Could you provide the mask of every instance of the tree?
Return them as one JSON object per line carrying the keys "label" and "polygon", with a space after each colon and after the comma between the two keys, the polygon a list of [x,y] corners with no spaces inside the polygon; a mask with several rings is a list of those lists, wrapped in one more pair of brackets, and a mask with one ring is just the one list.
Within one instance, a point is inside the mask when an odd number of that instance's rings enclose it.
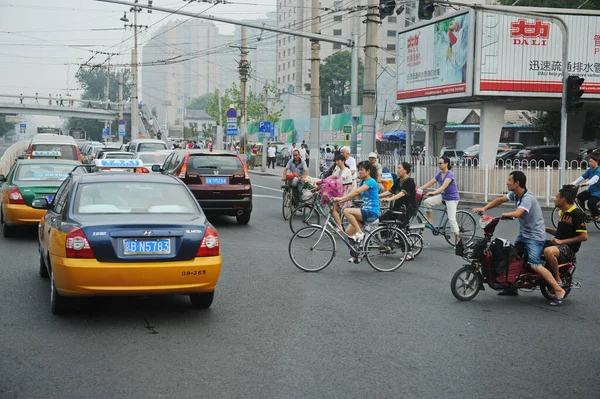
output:
{"label": "tree", "polygon": [[[119,82],[119,72],[115,71],[108,74],[106,69],[95,68],[93,69],[81,69],[76,73],[76,78],[84,91],[81,98],[85,100],[105,100],[105,91],[107,79],[109,79],[110,90],[109,97],[112,102],[118,102]],[[82,129],[86,131],[88,139],[93,140],[100,140],[104,126],[104,122],[92,119],[74,118],[70,118],[68,124],[68,129]],[[129,98],[131,94],[131,87],[129,82],[130,74],[129,70],[124,70],[123,99]],[[116,120],[111,123],[111,132],[117,132]]]}
{"label": "tree", "polygon": [[[331,108],[333,113],[344,113],[344,105],[350,105],[351,97],[351,51],[341,51],[333,54],[325,59],[320,66],[320,86],[321,94],[322,114],[327,114],[327,107],[330,99]],[[364,67],[359,57],[358,80],[358,85],[359,89],[358,96],[358,104],[362,104]]]}
{"label": "tree", "polygon": [[7,116],[4,114],[0,114],[0,137],[1,137],[8,133],[15,133],[15,125],[14,123],[6,122],[5,117]]}
{"label": "tree", "polygon": [[192,100],[188,106],[187,107],[188,110],[205,110],[208,106],[213,98],[216,96],[215,93],[207,93]]}
{"label": "tree", "polygon": [[[533,122],[537,130],[545,133],[546,137],[550,138],[552,144],[557,145],[560,143],[560,134],[561,116],[559,111],[551,111],[549,112],[543,112],[541,116],[537,118],[534,118]],[[587,112],[582,137],[583,142],[594,141],[600,139],[600,113],[594,112]]]}
{"label": "tree", "polygon": [[[248,124],[255,123],[261,120],[265,120],[264,115],[264,93],[255,93],[250,89],[247,98],[247,120]],[[230,104],[233,104],[236,109],[240,110],[241,98],[241,91],[235,83],[221,95],[222,108],[221,124],[225,126],[227,118],[226,112]],[[269,86],[268,91],[270,94],[268,104],[268,115],[266,120],[273,122],[278,122],[283,111],[282,101],[277,97],[277,90],[275,86]],[[217,95],[213,94],[205,110],[217,122],[219,118],[218,100]]]}

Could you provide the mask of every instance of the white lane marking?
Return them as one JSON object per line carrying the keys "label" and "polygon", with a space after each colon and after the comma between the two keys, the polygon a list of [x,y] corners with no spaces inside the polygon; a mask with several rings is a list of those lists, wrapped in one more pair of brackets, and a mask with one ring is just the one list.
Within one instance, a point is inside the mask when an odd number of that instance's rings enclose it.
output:
{"label": "white lane marking", "polygon": [[275,199],[282,200],[282,197],[278,196],[264,195],[257,194],[253,194],[253,197],[267,198],[271,198]]}
{"label": "white lane marking", "polygon": [[270,187],[262,186],[263,185],[252,184],[253,187],[256,187],[269,190],[275,191],[279,193],[283,192],[282,191],[279,187],[279,189],[275,189]]}

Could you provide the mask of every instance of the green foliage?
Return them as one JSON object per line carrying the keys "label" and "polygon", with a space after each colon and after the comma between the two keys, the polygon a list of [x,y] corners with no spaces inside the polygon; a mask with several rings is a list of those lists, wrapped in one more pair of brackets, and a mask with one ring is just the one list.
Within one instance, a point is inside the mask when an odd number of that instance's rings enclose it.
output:
{"label": "green foliage", "polygon": [[[10,123],[5,121],[5,116],[4,114],[0,114],[0,137],[1,137],[8,133],[15,133],[15,125],[14,123]],[[11,135],[13,134],[8,134]]]}
{"label": "green foliage", "polygon": [[203,95],[192,100],[188,106],[187,107],[188,110],[205,110],[210,103],[213,97],[215,97],[215,93],[208,93]]}
{"label": "green foliage", "polygon": [[[104,122],[97,120],[93,119],[75,118],[69,118],[68,129],[81,129],[85,130],[87,135],[87,139],[89,140],[102,141],[102,130],[104,127]],[[111,125],[111,131],[114,135],[118,128],[115,120]]]}
{"label": "green foliage", "polygon": [[[251,89],[247,95],[247,120],[248,124],[256,123],[260,120],[264,120],[264,93],[254,93]],[[221,122],[223,126],[226,124],[226,111],[232,103],[234,108],[239,110],[241,106],[241,93],[239,87],[234,83],[231,88],[227,89],[221,96],[222,107]],[[270,94],[268,104],[268,115],[266,120],[276,123],[280,119],[283,109],[282,102],[277,95],[277,90],[275,86],[269,86],[268,90]],[[216,94],[213,94],[205,110],[208,114],[214,118],[215,122],[219,121],[218,98]],[[239,112],[238,112],[238,124],[239,122]]]}
{"label": "green foliage", "polygon": [[[523,6],[532,7],[562,8],[572,8],[574,9],[580,6],[585,0],[521,0],[516,8]],[[600,0],[591,0],[581,7],[583,9],[593,9],[597,10],[600,9]],[[514,2],[514,0],[498,0],[499,5],[512,5]]]}
{"label": "green foliage", "polygon": [[[533,122],[538,130],[545,133],[545,135],[551,139],[552,144],[557,145],[560,143],[560,132],[561,116],[559,111],[552,111],[550,112],[545,112],[538,118],[534,118]],[[583,141],[594,141],[600,139],[600,113],[591,112],[587,112],[582,138]]]}
{"label": "green foliage", "polygon": [[[351,51],[339,51],[326,58],[320,66],[320,86],[321,96],[322,114],[327,114],[328,99],[331,103],[332,113],[344,113],[344,105],[351,105]],[[358,96],[358,105],[362,104],[363,92],[363,87],[364,67],[361,59],[359,57],[359,70],[358,85],[359,89]]]}
{"label": "green foliage", "polygon": [[[83,89],[82,99],[87,100],[105,100],[105,91],[107,80],[107,70],[98,68],[96,69],[80,69],[76,74],[76,78]],[[110,100],[115,102],[118,101],[119,83],[119,72],[110,71]],[[129,83],[130,74],[129,70],[125,70],[124,73],[123,98],[126,99],[130,97],[131,93],[131,87]]]}

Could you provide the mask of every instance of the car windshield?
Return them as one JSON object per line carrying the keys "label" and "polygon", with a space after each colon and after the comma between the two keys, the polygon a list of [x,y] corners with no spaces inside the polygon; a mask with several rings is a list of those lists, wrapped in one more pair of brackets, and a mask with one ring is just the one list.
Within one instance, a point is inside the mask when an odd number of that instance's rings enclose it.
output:
{"label": "car windshield", "polygon": [[147,152],[154,151],[165,150],[167,149],[166,144],[167,143],[140,143],[137,150],[139,152]]}
{"label": "car windshield", "polygon": [[139,159],[141,159],[144,164],[151,164],[149,165],[157,164],[162,165],[166,159],[170,154],[145,153],[139,155]]}
{"label": "car windshield", "polygon": [[228,155],[192,155],[188,164],[188,172],[196,172],[200,174],[211,174],[231,175],[235,173],[243,173],[243,167],[241,161],[236,156]]}
{"label": "car windshield", "polygon": [[76,193],[74,210],[75,214],[136,214],[140,213],[165,214],[193,214],[198,213],[197,207],[184,186],[175,184],[133,181],[120,181],[118,182],[104,182],[80,184]]}
{"label": "car windshield", "polygon": [[60,158],[73,160],[77,160],[77,153],[75,149],[78,148],[74,145],[57,143],[58,144],[33,144],[32,149],[34,151],[58,151],[62,153]]}
{"label": "car windshield", "polygon": [[23,182],[26,181],[63,181],[73,169],[76,165],[68,164],[52,164],[26,164],[20,165],[16,171],[14,180]]}

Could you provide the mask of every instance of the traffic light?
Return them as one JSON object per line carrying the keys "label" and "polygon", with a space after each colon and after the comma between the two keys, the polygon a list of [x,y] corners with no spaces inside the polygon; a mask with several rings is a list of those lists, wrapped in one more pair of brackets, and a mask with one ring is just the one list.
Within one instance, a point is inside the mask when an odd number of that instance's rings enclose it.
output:
{"label": "traffic light", "polygon": [[433,3],[433,0],[419,0],[418,9],[418,18],[422,20],[428,20],[432,19],[433,15],[434,15],[435,7]]}
{"label": "traffic light", "polygon": [[585,91],[580,88],[585,79],[575,75],[571,76],[568,76],[566,83],[567,84],[566,93],[567,111],[572,112],[576,111],[583,106],[583,102],[580,100]]}
{"label": "traffic light", "polygon": [[396,4],[395,0],[380,0],[379,10],[380,12],[380,18],[382,21],[385,17],[394,15],[394,9],[395,11]]}

